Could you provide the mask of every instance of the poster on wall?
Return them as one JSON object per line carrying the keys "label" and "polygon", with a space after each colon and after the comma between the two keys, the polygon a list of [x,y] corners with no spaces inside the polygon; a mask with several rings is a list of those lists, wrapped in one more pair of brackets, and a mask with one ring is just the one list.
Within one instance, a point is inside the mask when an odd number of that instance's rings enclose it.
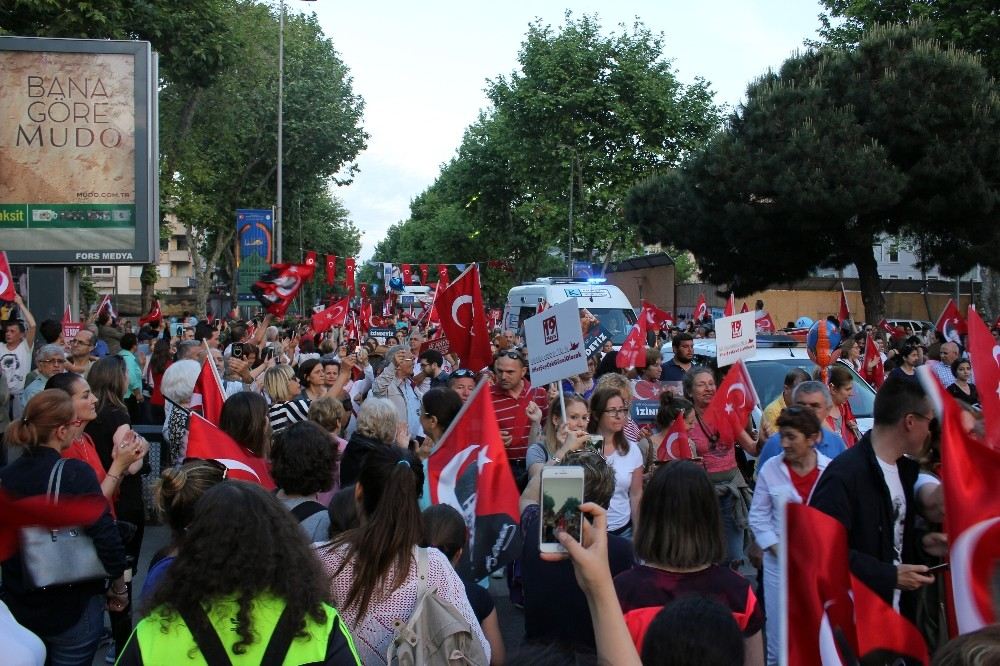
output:
{"label": "poster on wall", "polygon": [[156,89],[156,59],[148,42],[0,37],[0,244],[8,253],[12,263],[53,264],[139,264],[157,260],[158,246],[158,181]]}
{"label": "poster on wall", "polygon": [[238,246],[237,267],[238,300],[244,302],[255,301],[256,298],[251,291],[252,285],[261,275],[269,270],[272,262],[273,209],[236,209],[236,241]]}

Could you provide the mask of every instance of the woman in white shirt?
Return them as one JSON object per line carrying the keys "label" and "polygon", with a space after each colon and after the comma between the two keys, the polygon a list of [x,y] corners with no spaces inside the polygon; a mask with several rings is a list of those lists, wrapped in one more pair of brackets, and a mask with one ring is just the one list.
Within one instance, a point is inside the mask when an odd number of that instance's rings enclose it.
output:
{"label": "woman in white shirt", "polygon": [[777,420],[783,452],[767,461],[758,471],[758,477],[749,514],[749,523],[758,544],[764,552],[764,591],[767,634],[767,664],[777,664],[780,651],[780,573],[778,555],[783,511],[786,503],[807,503],[820,475],[831,460],[814,448],[821,438],[821,426],[818,418],[811,409],[793,405],[783,410]]}
{"label": "woman in white shirt", "polygon": [[[385,446],[370,450],[362,464],[354,493],[362,526],[343,533],[328,544],[319,547],[319,556],[330,581],[331,598],[354,637],[362,663],[371,666],[387,663],[387,653],[393,638],[395,622],[408,622],[416,604],[418,589],[418,545],[422,539],[421,514],[417,503],[422,484],[421,464],[415,455],[399,447]],[[438,597],[451,603],[468,622],[488,661],[490,648],[467,598],[464,586],[447,557],[436,549],[426,549],[427,586],[435,590]]]}
{"label": "woman in white shirt", "polygon": [[637,443],[626,438],[624,430],[628,409],[619,391],[615,389],[602,387],[595,391],[591,398],[588,433],[602,435],[603,445],[600,453],[615,472],[615,487],[608,511],[608,531],[619,536],[630,537],[639,517],[638,508],[642,496],[643,456]]}

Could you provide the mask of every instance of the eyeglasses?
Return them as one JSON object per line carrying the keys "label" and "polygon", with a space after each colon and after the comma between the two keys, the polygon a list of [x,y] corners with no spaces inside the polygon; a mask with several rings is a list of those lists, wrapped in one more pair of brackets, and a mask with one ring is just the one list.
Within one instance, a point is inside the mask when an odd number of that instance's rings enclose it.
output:
{"label": "eyeglasses", "polygon": [[60,358],[52,358],[38,361],[39,364],[64,364],[67,360]]}
{"label": "eyeglasses", "polygon": [[916,412],[909,412],[908,415],[912,415],[928,422],[928,428],[934,432],[937,428],[938,421],[936,417],[929,417],[923,414]]}
{"label": "eyeglasses", "polygon": [[615,408],[613,409],[609,409],[603,410],[602,414],[608,414],[614,416],[620,417],[624,416],[628,414],[629,410],[625,408]]}

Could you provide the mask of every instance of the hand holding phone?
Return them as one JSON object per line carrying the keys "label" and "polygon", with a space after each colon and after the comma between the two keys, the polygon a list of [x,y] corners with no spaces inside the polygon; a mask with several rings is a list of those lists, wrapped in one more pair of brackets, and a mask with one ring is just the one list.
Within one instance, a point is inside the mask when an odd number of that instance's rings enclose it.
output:
{"label": "hand holding phone", "polygon": [[557,540],[557,535],[564,531],[579,542],[582,538],[582,515],[579,508],[583,501],[584,479],[584,469],[580,466],[543,467],[541,475],[541,507],[539,543],[540,553],[565,553],[567,549]]}

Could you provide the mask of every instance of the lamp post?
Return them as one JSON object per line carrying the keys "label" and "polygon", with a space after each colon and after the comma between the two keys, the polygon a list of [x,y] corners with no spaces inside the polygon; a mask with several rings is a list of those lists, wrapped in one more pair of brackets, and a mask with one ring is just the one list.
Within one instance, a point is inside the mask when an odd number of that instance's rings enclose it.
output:
{"label": "lamp post", "polygon": [[276,263],[281,263],[283,259],[282,224],[283,220],[283,93],[283,37],[285,17],[285,0],[280,0],[279,25],[279,66],[277,122],[278,126],[277,139],[277,206],[274,217],[275,231],[275,249]]}

